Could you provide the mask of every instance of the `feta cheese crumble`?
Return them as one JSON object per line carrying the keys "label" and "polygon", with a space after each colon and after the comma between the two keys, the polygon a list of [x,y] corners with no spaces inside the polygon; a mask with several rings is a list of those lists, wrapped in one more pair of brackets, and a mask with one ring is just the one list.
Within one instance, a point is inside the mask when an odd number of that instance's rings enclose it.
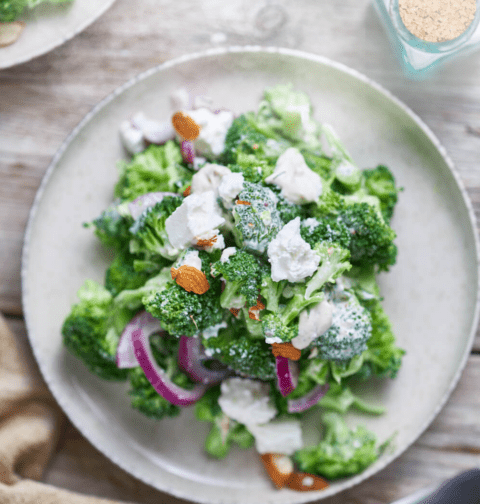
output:
{"label": "feta cheese crumble", "polygon": [[121,122],[119,129],[120,139],[122,144],[129,154],[134,154],[142,152],[146,147],[142,131],[138,128],[132,124],[131,120],[125,120]]}
{"label": "feta cheese crumble", "polygon": [[191,251],[187,252],[180,263],[177,267],[178,268],[185,265],[193,267],[199,270],[203,269],[202,268],[202,262],[199,256],[199,252],[195,250],[196,251]]}
{"label": "feta cheese crumble", "polygon": [[300,218],[298,217],[285,225],[278,233],[275,239],[270,242],[267,249],[269,261],[271,265],[271,277],[273,281],[278,281],[286,279],[291,282],[298,282],[312,275],[316,270],[319,264],[320,260],[319,256],[315,253],[307,242],[300,236]]}
{"label": "feta cheese crumble", "polygon": [[299,326],[298,335],[290,341],[295,348],[300,349],[300,350],[305,348],[313,341],[331,327],[333,314],[333,307],[326,299],[309,310],[305,310],[300,313],[299,320]]}
{"label": "feta cheese crumble", "polygon": [[207,163],[196,173],[192,176],[191,190],[191,194],[198,194],[210,191],[214,191],[216,196],[218,193],[218,189],[224,176],[231,174],[231,171],[225,166],[217,164]]}
{"label": "feta cheese crumble", "polygon": [[167,219],[165,223],[165,227],[169,240],[173,247],[183,249],[191,244],[195,244],[199,236],[203,235],[224,224],[225,220],[220,214],[213,190],[200,194],[194,194],[186,197],[182,203]]}
{"label": "feta cheese crumble", "polygon": [[322,184],[320,176],[310,169],[298,149],[292,147],[286,150],[278,159],[273,174],[266,178],[265,183],[274,184],[281,188],[283,196],[290,201],[297,204],[312,202],[317,200],[322,192]]}
{"label": "feta cheese crumble", "polygon": [[248,430],[252,433],[255,438],[256,449],[260,454],[269,453],[280,453],[288,455],[292,455],[303,446],[301,425],[299,421],[295,420],[287,420],[283,421],[275,421],[263,424],[258,424],[248,425]]}
{"label": "feta cheese crumble", "polygon": [[273,405],[269,395],[270,386],[266,383],[242,378],[234,377],[222,381],[221,386],[221,393],[218,402],[223,412],[230,418],[248,426],[258,423],[266,423],[273,419],[277,413],[277,409]]}
{"label": "feta cheese crumble", "polygon": [[220,260],[220,262],[224,263],[228,261],[229,257],[233,256],[236,253],[237,249],[236,247],[228,247],[223,250]]}
{"label": "feta cheese crumble", "polygon": [[233,122],[234,116],[233,112],[224,110],[216,113],[206,108],[199,108],[195,110],[185,110],[182,112],[191,118],[201,127],[199,136],[194,141],[195,150],[198,155],[210,157],[220,155],[223,151],[225,147],[225,140],[227,132]]}
{"label": "feta cheese crumble", "polygon": [[242,190],[244,185],[244,178],[243,174],[239,173],[231,173],[224,176],[223,177],[219,186],[218,187],[218,192],[219,196],[222,200],[225,208],[230,209],[233,205],[233,201],[236,197]]}

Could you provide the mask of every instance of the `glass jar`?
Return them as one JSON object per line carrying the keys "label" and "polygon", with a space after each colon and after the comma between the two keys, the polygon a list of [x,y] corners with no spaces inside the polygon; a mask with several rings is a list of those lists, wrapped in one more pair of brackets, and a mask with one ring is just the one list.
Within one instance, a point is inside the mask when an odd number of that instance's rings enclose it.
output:
{"label": "glass jar", "polygon": [[439,42],[429,42],[416,36],[408,30],[400,14],[400,0],[374,0],[374,4],[386,29],[394,48],[400,59],[406,74],[412,78],[421,79],[429,75],[430,71],[451,59],[458,56],[467,54],[480,47],[480,0],[476,0],[476,12],[473,20],[465,30],[455,38]]}

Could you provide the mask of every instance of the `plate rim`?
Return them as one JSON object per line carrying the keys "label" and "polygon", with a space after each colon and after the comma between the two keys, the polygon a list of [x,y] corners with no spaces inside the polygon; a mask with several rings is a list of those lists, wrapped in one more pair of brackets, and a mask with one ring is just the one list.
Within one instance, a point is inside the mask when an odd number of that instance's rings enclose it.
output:
{"label": "plate rim", "polygon": [[104,5],[92,16],[88,18],[82,23],[69,33],[60,37],[59,39],[53,42],[45,48],[43,48],[39,51],[35,50],[36,49],[31,50],[24,55],[18,58],[11,58],[6,60],[6,62],[0,60],[0,70],[4,70],[22,64],[29,62],[36,58],[47,54],[72,39],[87,28],[102,16],[106,11],[112,7],[116,0],[105,0]]}
{"label": "plate rim", "polygon": [[[331,497],[355,486],[381,471],[414,444],[430,425],[445,405],[458,383],[467,363],[473,345],[480,316],[480,238],[477,231],[477,222],[471,201],[458,171],[443,145],[426,123],[402,101],[381,85],[357,70],[324,56],[294,49],[272,46],[245,45],[214,48],[182,55],[159,64],[140,73],[116,88],[90,110],[64,140],[53,157],[40,183],[28,216],[24,237],[21,260],[21,280],[22,304],[28,339],[37,363],[50,390],[65,414],[68,410],[63,400],[53,393],[58,392],[37,354],[30,335],[31,322],[29,318],[27,307],[29,295],[26,285],[30,239],[38,207],[51,177],[59,161],[69,146],[91,120],[106,106],[125,91],[154,74],[198,59],[225,55],[233,53],[253,53],[276,54],[298,58],[334,68],[355,78],[373,88],[405,112],[426,135],[443,158],[454,178],[466,207],[474,239],[477,281],[476,297],[469,337],[459,366],[453,378],[436,407],[414,434],[403,446],[401,450],[384,457],[381,462],[352,477],[346,479],[339,490],[332,494],[324,491],[302,493],[288,502],[299,504]],[[87,439],[116,465],[141,481],[162,492],[168,493],[174,497],[204,504],[224,504],[222,500],[204,499],[167,486],[160,488],[148,478],[142,475],[134,468],[128,466],[111,453],[109,448],[99,447],[94,435],[84,432],[76,418],[67,415],[70,420],[82,434]],[[228,504],[243,504],[243,501],[229,501]]]}

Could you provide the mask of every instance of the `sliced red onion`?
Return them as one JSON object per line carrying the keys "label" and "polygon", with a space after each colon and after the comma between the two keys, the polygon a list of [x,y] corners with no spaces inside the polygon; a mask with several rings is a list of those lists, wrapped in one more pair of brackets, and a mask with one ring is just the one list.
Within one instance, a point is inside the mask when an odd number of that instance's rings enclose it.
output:
{"label": "sliced red onion", "polygon": [[229,373],[229,369],[215,371],[207,369],[202,365],[202,361],[208,359],[204,352],[203,346],[198,338],[193,337],[181,336],[178,351],[178,359],[179,367],[187,373],[193,380],[207,384],[215,384],[220,382]]}
{"label": "sliced red onion", "polygon": [[295,413],[302,412],[312,407],[319,402],[320,399],[326,394],[329,389],[329,383],[324,385],[318,385],[308,393],[304,396],[297,399],[288,399],[288,413]]}
{"label": "sliced red onion", "polygon": [[201,398],[207,389],[206,384],[197,384],[193,389],[189,390],[180,387],[172,382],[167,376],[164,370],[159,367],[155,360],[150,347],[149,336],[141,324],[136,324],[136,328],[133,328],[131,337],[135,356],[139,365],[142,367],[146,377],[158,394],[174,405],[179,406],[188,406],[193,404]]}
{"label": "sliced red onion", "polygon": [[155,318],[149,313],[145,311],[138,314],[127,324],[120,338],[116,355],[116,363],[118,368],[123,369],[131,368],[139,366],[133,348],[132,338],[134,330],[141,328],[147,335],[147,337],[162,330],[159,320]]}
{"label": "sliced red onion", "polygon": [[157,203],[162,201],[165,196],[179,196],[179,194],[168,192],[151,192],[140,196],[128,204],[129,211],[134,220],[138,219],[145,209],[153,206]]}
{"label": "sliced red onion", "polygon": [[276,366],[277,384],[280,391],[283,396],[286,396],[293,391],[296,387],[298,383],[298,366],[296,362],[282,356],[276,356]]}
{"label": "sliced red onion", "polygon": [[195,151],[194,144],[192,141],[188,140],[183,140],[181,143],[181,152],[183,160],[187,163],[192,164],[194,163],[195,155]]}
{"label": "sliced red onion", "polygon": [[141,111],[131,118],[131,122],[133,126],[142,131],[143,136],[146,141],[153,144],[161,145],[175,138],[176,134],[171,121],[164,121],[160,122],[147,118]]}

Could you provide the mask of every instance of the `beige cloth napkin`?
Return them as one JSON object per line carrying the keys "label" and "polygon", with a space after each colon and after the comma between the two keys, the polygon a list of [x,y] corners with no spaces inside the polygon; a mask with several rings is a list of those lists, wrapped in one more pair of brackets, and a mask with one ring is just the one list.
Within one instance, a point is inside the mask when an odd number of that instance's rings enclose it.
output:
{"label": "beige cloth napkin", "polygon": [[18,341],[0,314],[0,504],[120,504],[120,502],[81,495],[45,484],[40,482],[45,468],[55,448],[59,432],[66,419],[54,400],[38,371],[27,342]]}

